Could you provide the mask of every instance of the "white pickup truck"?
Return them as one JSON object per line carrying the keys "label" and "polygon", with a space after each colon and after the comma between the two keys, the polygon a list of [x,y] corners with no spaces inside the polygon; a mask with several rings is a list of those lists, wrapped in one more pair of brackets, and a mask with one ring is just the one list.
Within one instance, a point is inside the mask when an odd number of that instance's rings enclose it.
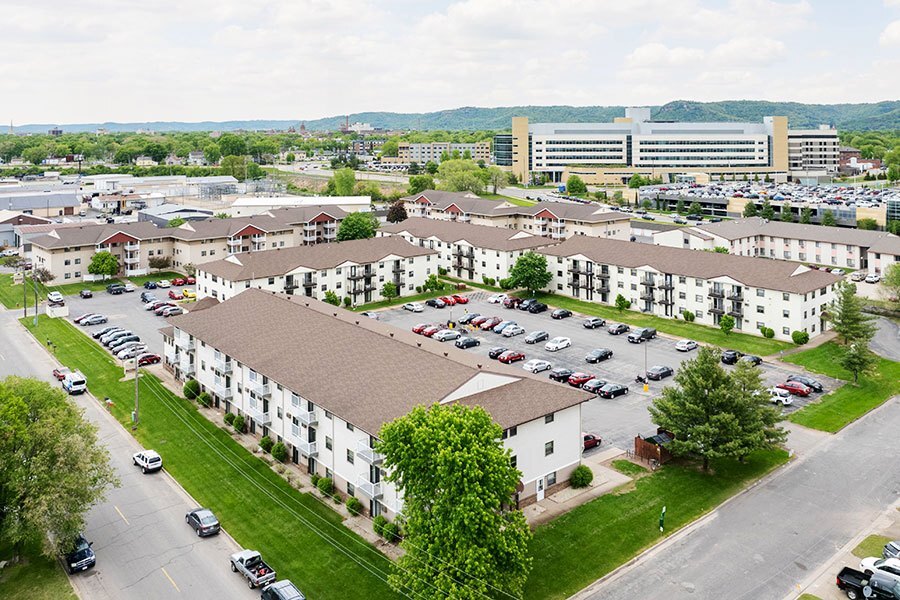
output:
{"label": "white pickup truck", "polygon": [[230,555],[231,571],[240,573],[247,579],[248,585],[251,589],[268,584],[275,581],[276,577],[276,572],[263,561],[259,552],[251,550],[244,550]]}

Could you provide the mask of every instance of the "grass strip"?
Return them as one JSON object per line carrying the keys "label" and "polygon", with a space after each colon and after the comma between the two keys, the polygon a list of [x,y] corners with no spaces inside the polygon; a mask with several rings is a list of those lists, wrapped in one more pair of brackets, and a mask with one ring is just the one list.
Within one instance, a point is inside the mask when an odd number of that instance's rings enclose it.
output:
{"label": "grass strip", "polygon": [[[78,294],[82,290],[87,289],[94,292],[105,291],[107,285],[120,282],[116,278],[103,281],[86,281],[75,283],[55,285],[45,285],[38,282],[38,302],[45,300],[49,292],[58,291],[65,296]],[[23,299],[23,286],[13,284],[13,274],[0,274],[0,301],[7,309],[17,309],[22,307]],[[34,304],[34,291],[32,281],[28,279],[28,292],[26,298],[27,306],[31,308]]]}
{"label": "grass strip", "polygon": [[[59,562],[41,555],[37,545],[32,543],[23,548],[19,562],[13,565],[7,565],[0,573],[0,597],[9,599],[26,598],[33,600],[78,600],[62,567]],[[12,548],[7,544],[0,542],[0,560],[9,560],[12,555]]]}
{"label": "grass strip", "polygon": [[884,546],[892,539],[885,536],[872,534],[866,538],[851,551],[853,555],[861,559],[874,556],[881,557]]}

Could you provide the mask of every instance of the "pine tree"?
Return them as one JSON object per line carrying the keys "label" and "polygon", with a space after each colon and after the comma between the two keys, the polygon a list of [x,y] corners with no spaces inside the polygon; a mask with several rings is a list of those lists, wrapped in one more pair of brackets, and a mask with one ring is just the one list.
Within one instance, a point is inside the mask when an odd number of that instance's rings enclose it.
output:
{"label": "pine tree", "polygon": [[835,299],[828,310],[828,318],[834,331],[838,334],[843,344],[860,343],[866,346],[876,332],[876,326],[872,317],[862,312],[862,301],[856,294],[856,285],[842,280],[837,286]]}

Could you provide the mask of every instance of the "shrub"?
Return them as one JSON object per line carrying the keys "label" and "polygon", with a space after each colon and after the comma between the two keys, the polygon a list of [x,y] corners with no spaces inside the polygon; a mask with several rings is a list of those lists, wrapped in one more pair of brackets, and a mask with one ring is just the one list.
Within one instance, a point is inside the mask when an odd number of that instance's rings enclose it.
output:
{"label": "shrub", "polygon": [[360,515],[363,509],[363,505],[361,501],[354,496],[349,496],[346,501],[346,506],[349,513],[353,516]]}
{"label": "shrub", "polygon": [[682,316],[686,322],[694,322],[695,318],[695,314],[691,311],[683,311]]}
{"label": "shrub", "polygon": [[765,338],[769,339],[773,338],[775,334],[774,329],[763,326],[763,327],[760,328],[760,332]]}
{"label": "shrub", "polygon": [[791,335],[792,339],[795,344],[800,345],[806,344],[809,340],[809,335],[807,332],[799,331],[793,331]]}
{"label": "shrub", "polygon": [[185,397],[189,400],[195,399],[199,395],[201,391],[199,382],[194,379],[190,379],[183,385],[183,393]]}
{"label": "shrub", "polygon": [[497,282],[496,278],[488,278],[487,283],[487,284],[491,286],[495,286]]}
{"label": "shrub", "polygon": [[245,418],[241,415],[237,415],[234,419],[232,424],[236,432],[244,433],[246,426]]}
{"label": "shrub", "polygon": [[259,445],[266,453],[271,452],[271,450],[274,445],[274,441],[268,436],[263,436],[260,440]]}
{"label": "shrub", "polygon": [[388,521],[383,515],[379,515],[373,519],[373,530],[379,537],[384,537],[384,529]]}
{"label": "shrub", "polygon": [[383,528],[383,536],[388,542],[393,543],[397,543],[400,541],[401,533],[400,527],[397,523],[388,521]]}
{"label": "shrub", "polygon": [[416,286],[415,289],[416,293],[419,294],[423,293],[423,291],[422,286]]}
{"label": "shrub", "polygon": [[225,423],[229,425],[232,425],[235,419],[236,414],[230,412],[225,414],[223,418]]}
{"label": "shrub", "polygon": [[593,479],[593,471],[586,465],[582,464],[575,468],[570,476],[570,483],[573,488],[583,488],[588,486]]}
{"label": "shrub", "polygon": [[318,489],[322,494],[326,496],[330,496],[334,490],[333,479],[325,477],[319,479],[316,485]]}
{"label": "shrub", "polygon": [[512,289],[514,285],[512,278],[503,278],[505,279],[500,279],[499,283],[499,287],[504,290],[508,290]]}
{"label": "shrub", "polygon": [[351,305],[351,299],[348,295],[343,298],[343,303],[345,308],[349,308]]}
{"label": "shrub", "polygon": [[212,399],[210,395],[206,392],[201,392],[197,397],[197,402],[202,406],[207,407],[211,405]]}
{"label": "shrub", "polygon": [[274,444],[271,450],[271,454],[274,459],[280,462],[284,462],[287,457],[287,450],[285,444],[282,442],[278,442]]}
{"label": "shrub", "polygon": [[447,269],[442,267],[438,267],[438,274],[442,276],[446,276],[448,274],[448,270]]}
{"label": "shrub", "polygon": [[487,276],[483,275],[482,276],[482,281],[484,285],[489,285],[489,279]]}
{"label": "shrub", "polygon": [[312,473],[310,476],[311,482],[313,486],[317,486],[319,481],[322,478],[316,473]]}

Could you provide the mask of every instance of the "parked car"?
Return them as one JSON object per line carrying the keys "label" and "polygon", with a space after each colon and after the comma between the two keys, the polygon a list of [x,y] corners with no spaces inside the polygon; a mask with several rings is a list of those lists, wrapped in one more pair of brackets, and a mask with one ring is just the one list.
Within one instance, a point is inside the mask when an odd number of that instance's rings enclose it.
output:
{"label": "parked car", "polygon": [[582,432],[583,440],[583,450],[587,450],[601,445],[602,441],[600,437],[593,434],[586,433]]}
{"label": "parked car", "polygon": [[425,305],[430,307],[437,308],[443,308],[447,305],[439,298],[434,298],[426,300]]}
{"label": "parked car", "polygon": [[402,308],[405,310],[410,311],[415,313],[424,312],[424,307],[421,303],[417,302],[411,302],[409,303],[405,303]]}
{"label": "parked car", "polygon": [[513,325],[517,325],[516,321],[508,320],[504,320],[499,323],[495,325],[492,329],[493,332],[498,334],[503,332],[505,328]]}
{"label": "parked car", "polygon": [[141,354],[147,351],[147,344],[140,342],[134,342],[132,346],[131,343],[125,345],[125,347],[119,349],[116,355],[120,360],[127,360],[132,359]]}
{"label": "parked car", "polygon": [[493,328],[503,321],[500,317],[496,317],[489,318],[480,325],[480,329],[487,331],[493,330]]}
{"label": "parked car", "polygon": [[787,381],[787,382],[779,384],[775,387],[779,389],[785,390],[794,395],[798,395],[804,397],[809,396],[812,390],[807,386],[797,381]]}
{"label": "parked car", "polygon": [[553,352],[561,350],[567,348],[571,346],[571,339],[567,337],[558,336],[548,341],[544,346],[545,350]]}
{"label": "parked car", "polygon": [[70,395],[80,394],[87,391],[85,376],[78,371],[74,371],[66,374],[61,382],[62,388]]}
{"label": "parked car", "polygon": [[601,388],[607,384],[605,380],[594,378],[586,382],[581,386],[583,390],[594,394],[598,393]]}
{"label": "parked car", "polygon": [[556,319],[564,319],[572,316],[572,312],[567,309],[555,309],[551,314],[551,318]]}
{"label": "parked car", "polygon": [[455,299],[454,299],[450,296],[443,296],[439,298],[445,305],[450,306],[454,306],[456,303]]}
{"label": "parked car", "polygon": [[502,303],[508,298],[508,294],[504,294],[495,294],[489,297],[487,301],[492,304],[497,304]]}
{"label": "parked car", "polygon": [[522,368],[535,374],[542,371],[551,369],[552,366],[550,362],[545,360],[539,359],[532,359],[524,363]]}
{"label": "parked car", "polygon": [[656,329],[650,328],[638,328],[628,333],[627,337],[627,341],[631,343],[642,343],[654,339],[657,335]]}
{"label": "parked car", "polygon": [[469,300],[468,297],[458,294],[454,294],[450,297],[458,304],[468,304]]}
{"label": "parked car", "polygon": [[120,350],[124,348],[126,343],[133,342],[140,342],[141,340],[138,335],[126,335],[116,339],[109,344],[109,349],[111,353],[116,354]]}
{"label": "parked car", "polygon": [[591,350],[585,357],[585,361],[589,363],[597,363],[608,359],[613,356],[613,350],[606,348],[605,348]]}
{"label": "parked car", "polygon": [[742,361],[747,362],[755,366],[759,365],[763,362],[761,357],[753,355],[745,355],[739,359]]}
{"label": "parked car", "polygon": [[195,530],[196,534],[200,537],[218,534],[220,530],[220,524],[212,511],[206,508],[197,508],[185,514],[185,521],[190,527]]}
{"label": "parked car", "polygon": [[133,454],[133,464],[141,468],[142,473],[147,474],[145,473],[161,470],[163,464],[161,456],[155,450],[143,450]]}
{"label": "parked car", "polygon": [[505,347],[495,347],[490,349],[488,353],[488,357],[492,359],[496,359],[505,352],[509,349]]}
{"label": "parked car", "polygon": [[467,313],[458,319],[458,323],[463,325],[468,324],[473,320],[481,315],[478,313]]}
{"label": "parked car", "polygon": [[154,354],[146,354],[148,355],[141,356],[138,360],[138,365],[141,366],[156,364],[161,363],[161,356]]}
{"label": "parked car", "polygon": [[884,547],[882,553],[882,558],[900,558],[900,540],[897,540],[886,543]]}
{"label": "parked car", "polygon": [[687,352],[698,348],[699,346],[697,342],[692,340],[680,340],[675,344],[675,349],[680,352]]}
{"label": "parked car", "polygon": [[303,593],[289,580],[281,580],[266,586],[262,589],[261,600],[305,600]]}
{"label": "parked car", "polygon": [[141,299],[143,303],[147,304],[151,304],[160,301],[155,296],[151,294],[147,294],[147,295],[142,294]]}
{"label": "parked car", "polygon": [[856,272],[851,273],[850,277],[851,281],[856,282],[861,282],[865,280],[866,276],[865,272],[860,271],[856,271]]}
{"label": "parked car", "polygon": [[608,383],[598,390],[598,396],[605,398],[613,398],[622,395],[628,395],[629,387],[620,384],[612,383]]}
{"label": "parked car", "polygon": [[594,378],[594,376],[590,374],[582,372],[574,372],[566,379],[570,386],[577,387],[581,387],[590,380]]}
{"label": "parked car", "polygon": [[180,300],[184,298],[183,294],[173,289],[170,289],[167,295],[169,299],[176,300]]}
{"label": "parked car", "polygon": [[519,335],[524,334],[526,330],[522,327],[517,324],[513,324],[508,326],[503,330],[502,335],[505,337],[513,337]]}
{"label": "parked car", "polygon": [[461,337],[456,340],[455,344],[457,348],[466,349],[480,345],[480,341],[472,337]]}
{"label": "parked car", "polygon": [[432,324],[426,323],[421,323],[412,327],[411,330],[413,333],[420,334],[427,328],[431,326],[432,326]]}
{"label": "parked car", "polygon": [[744,354],[736,350],[728,349],[722,352],[721,357],[721,362],[725,364],[735,364]]}
{"label": "parked car", "polygon": [[801,383],[817,393],[822,393],[824,390],[824,386],[817,380],[809,376],[796,374],[794,375],[790,375],[787,379],[788,382],[795,381]]}
{"label": "parked car", "polygon": [[469,322],[470,325],[478,327],[491,318],[486,315],[481,315],[474,318]]}
{"label": "parked car", "polygon": [[157,282],[157,286],[160,288],[167,288],[171,287],[171,283],[167,280],[161,280]]}
{"label": "parked car", "polygon": [[182,290],[182,293],[185,298],[196,298],[196,294],[197,293],[192,290],[186,288]]}
{"label": "parked car", "polygon": [[251,589],[274,582],[276,578],[276,572],[268,565],[263,561],[259,552],[251,550],[243,550],[231,555],[230,560],[231,570],[240,574],[247,579],[248,585]]}
{"label": "parked car", "polygon": [[548,309],[548,305],[544,303],[540,302],[535,302],[530,304],[527,311],[532,314],[538,314],[544,312]]}
{"label": "parked car", "polygon": [[151,292],[145,291],[140,293],[140,298],[142,302],[147,303],[148,299],[155,298],[155,297]]}
{"label": "parked car", "polygon": [[549,374],[549,379],[562,383],[568,382],[569,377],[574,373],[571,369],[565,368],[554,368]]}
{"label": "parked car", "polygon": [[187,284],[187,280],[179,277],[180,278],[175,278],[170,281],[171,285],[178,286],[183,286]]}
{"label": "parked car", "polygon": [[191,276],[189,276],[185,278],[185,284],[188,285],[195,285],[196,281],[195,277]]}
{"label": "parked car", "polygon": [[584,328],[595,329],[606,325],[606,320],[598,317],[590,317],[585,319],[582,323]]}
{"label": "parked car", "polygon": [[64,556],[66,568],[69,574],[84,571],[96,565],[96,556],[92,548],[92,542],[88,542],[82,533],[75,536],[70,548],[71,548]]}
{"label": "parked car", "polygon": [[149,290],[152,289],[156,289],[158,286],[156,282],[150,281],[146,281],[143,285],[144,288]]}
{"label": "parked car", "polygon": [[164,303],[160,303],[156,305],[153,311],[156,315],[162,315],[164,311],[170,308],[174,308],[176,305],[166,302]]}
{"label": "parked car", "polygon": [[65,302],[64,298],[61,293],[57,291],[53,291],[48,294],[47,299],[48,303],[52,305],[63,305]]}
{"label": "parked car", "polygon": [[101,344],[108,347],[118,339],[124,337],[128,336],[133,335],[133,332],[129,330],[120,330],[107,335],[100,339]]}
{"label": "parked car", "polygon": [[53,369],[52,374],[58,381],[62,381],[68,374],[72,372],[68,367],[60,367]]}
{"label": "parked car", "polygon": [[518,304],[517,309],[523,311],[529,311],[530,307],[538,302],[535,298],[529,298],[524,300],[523,300]]}
{"label": "parked car", "polygon": [[99,339],[104,336],[111,332],[124,329],[119,326],[110,326],[98,331],[92,332],[91,336],[95,339]]}
{"label": "parked car", "polygon": [[108,319],[105,315],[99,314],[91,316],[81,322],[80,325],[85,326],[92,326],[107,323]]}
{"label": "parked car", "polygon": [[508,350],[497,357],[498,361],[502,363],[509,364],[525,359],[524,353],[514,350]]}
{"label": "parked car", "polygon": [[629,332],[631,327],[626,324],[622,323],[615,323],[617,324],[612,324],[607,327],[608,333],[612,335],[618,335]]}
{"label": "parked car", "polygon": [[87,289],[84,289],[79,292],[79,296],[83,299],[88,299],[93,297],[93,294],[91,290]]}
{"label": "parked car", "polygon": [[432,325],[427,327],[422,331],[422,335],[426,337],[431,337],[444,328],[437,325]]}
{"label": "parked car", "polygon": [[781,389],[777,387],[768,388],[769,399],[773,404],[785,406],[792,404],[793,400],[792,395],[788,390]]}
{"label": "parked car", "polygon": [[81,324],[83,320],[96,315],[96,313],[85,313],[73,319],[73,323],[77,324]]}
{"label": "parked car", "polygon": [[166,317],[176,316],[184,313],[185,311],[181,307],[175,306],[170,306],[165,308],[157,313],[162,317]]}
{"label": "parked car", "polygon": [[665,366],[661,366],[657,365],[652,367],[648,370],[646,375],[648,379],[653,380],[659,380],[673,375],[674,371],[671,367]]}
{"label": "parked car", "polygon": [[844,567],[836,577],[836,584],[838,588],[844,591],[850,600],[856,600],[864,598],[868,600],[900,600],[900,584],[897,580],[886,574],[876,573],[870,576],[851,567]]}
{"label": "parked car", "polygon": [[525,343],[530,344],[534,344],[539,342],[544,341],[549,339],[549,333],[542,330],[530,332],[524,339]]}
{"label": "parked car", "polygon": [[867,276],[866,276],[864,282],[872,284],[876,284],[880,282],[881,278],[879,274],[871,274]]}
{"label": "parked car", "polygon": [[442,329],[436,333],[431,337],[436,340],[441,342],[455,340],[461,337],[461,335],[458,331],[450,329]]}

